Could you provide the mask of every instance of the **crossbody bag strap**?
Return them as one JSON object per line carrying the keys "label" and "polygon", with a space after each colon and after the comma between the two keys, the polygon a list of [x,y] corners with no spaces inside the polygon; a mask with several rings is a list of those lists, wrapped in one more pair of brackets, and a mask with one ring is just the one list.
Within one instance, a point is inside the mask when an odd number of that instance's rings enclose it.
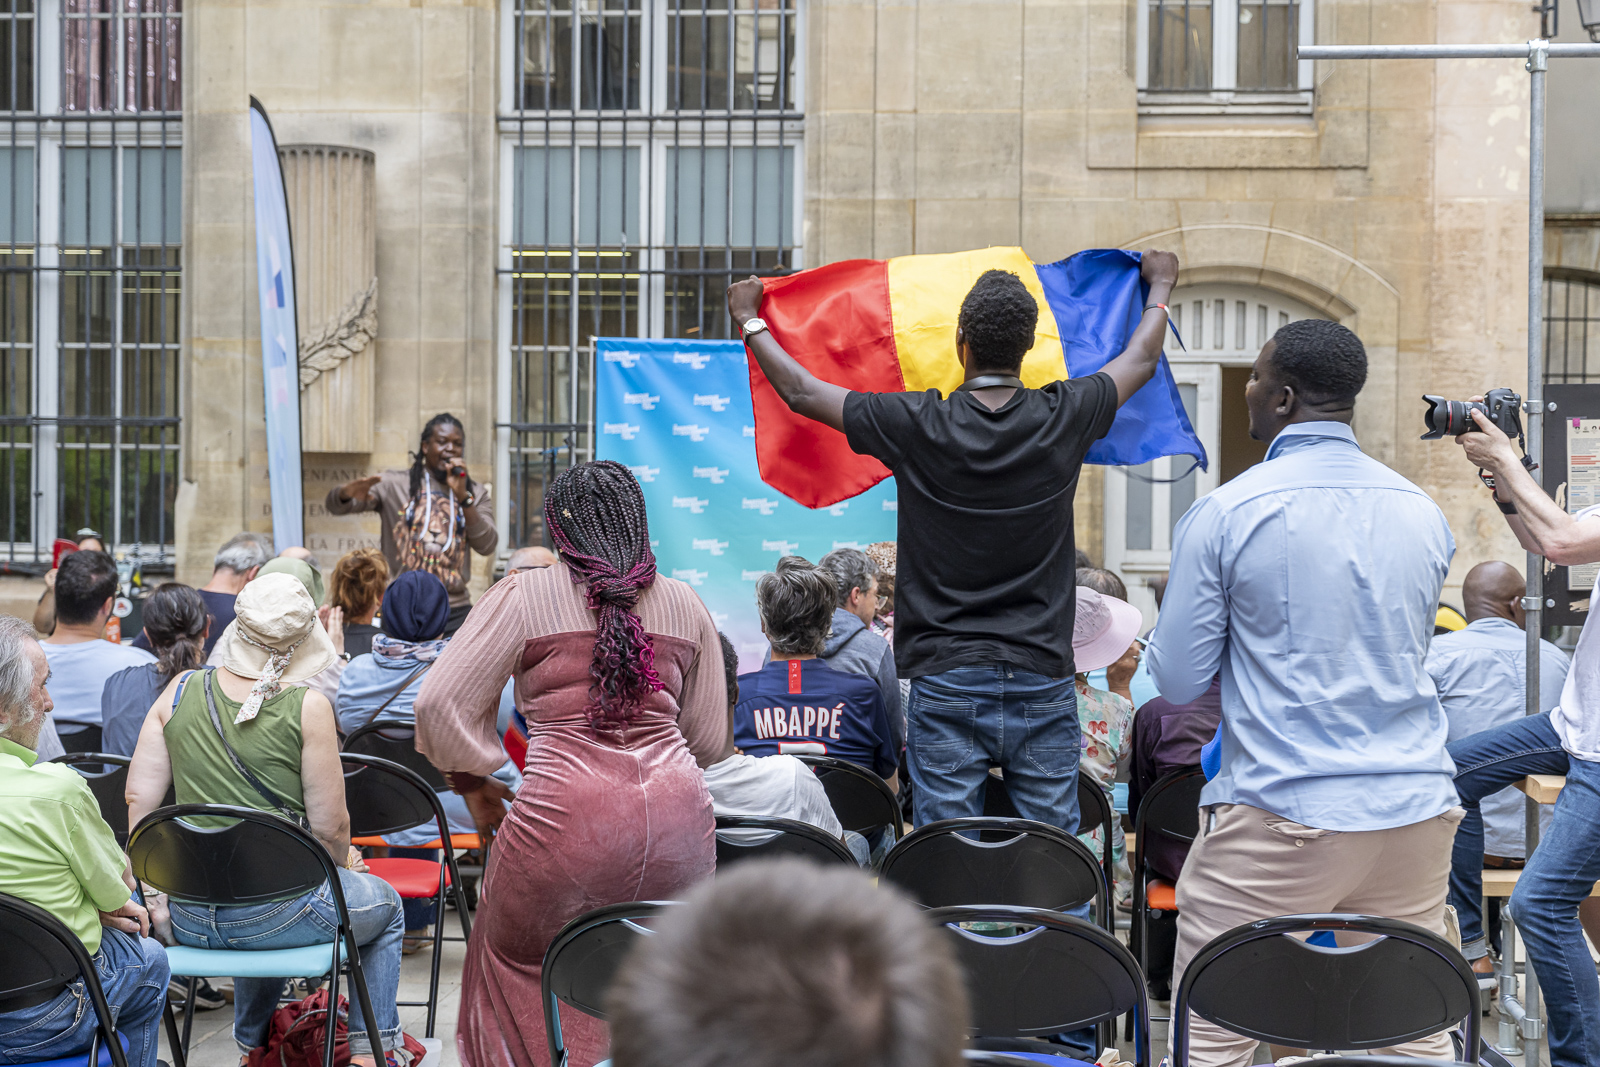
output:
{"label": "crossbody bag strap", "polygon": [[381,713],[419,677],[432,666],[432,661],[421,665],[416,671],[412,672],[390,696],[361,722],[357,729],[363,729],[373,723]]}
{"label": "crossbody bag strap", "polygon": [[240,759],[226,737],[214,697],[211,683],[215,668],[208,668],[202,680],[202,687],[209,716],[216,732],[232,764],[239,773],[254,789],[263,798],[284,817],[306,829],[310,829],[308,821],[288,807],[279,796],[262,782]]}

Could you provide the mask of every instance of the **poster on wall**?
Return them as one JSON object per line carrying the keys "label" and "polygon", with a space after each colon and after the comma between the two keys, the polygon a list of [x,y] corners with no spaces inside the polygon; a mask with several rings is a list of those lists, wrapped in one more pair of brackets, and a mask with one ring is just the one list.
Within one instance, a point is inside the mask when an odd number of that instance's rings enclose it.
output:
{"label": "poster on wall", "polygon": [[[1567,471],[1566,508],[1570,515],[1600,504],[1600,419],[1576,417],[1563,420],[1567,425]],[[1600,573],[1600,563],[1569,566],[1567,589],[1573,592],[1586,592],[1592,590]]]}
{"label": "poster on wall", "polygon": [[718,627],[734,642],[743,672],[758,669],[766,648],[755,606],[755,582],[784,555],[798,554],[814,562],[836,547],[859,547],[896,537],[896,489],[892,478],[853,498],[813,512],[762,483],[757,467],[753,408],[744,346],[738,341],[710,342],[597,338],[595,364],[595,437],[597,458],[623,462],[639,479],[646,499],[652,544],[660,573],[688,582],[709,608]]}

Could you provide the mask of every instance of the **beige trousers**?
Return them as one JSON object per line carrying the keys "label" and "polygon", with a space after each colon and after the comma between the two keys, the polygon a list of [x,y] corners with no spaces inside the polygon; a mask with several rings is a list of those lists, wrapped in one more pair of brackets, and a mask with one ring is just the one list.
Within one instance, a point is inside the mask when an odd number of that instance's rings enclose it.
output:
{"label": "beige trousers", "polygon": [[[1175,991],[1189,962],[1213,937],[1258,919],[1301,913],[1360,913],[1406,921],[1445,936],[1444,910],[1453,837],[1464,810],[1458,807],[1424,822],[1386,830],[1343,832],[1313,829],[1257,808],[1241,805],[1218,805],[1201,811],[1200,830],[1177,883],[1178,937],[1172,986]],[[1198,1067],[1244,1067],[1252,1062],[1257,1043],[1190,1014],[1189,1063]],[[1433,1059],[1455,1059],[1447,1032],[1377,1052]]]}

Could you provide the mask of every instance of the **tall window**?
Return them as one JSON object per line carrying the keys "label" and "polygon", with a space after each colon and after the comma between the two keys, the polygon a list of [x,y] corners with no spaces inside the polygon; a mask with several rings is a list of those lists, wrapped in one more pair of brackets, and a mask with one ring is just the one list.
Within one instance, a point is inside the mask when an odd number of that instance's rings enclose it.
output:
{"label": "tall window", "polygon": [[171,562],[178,456],[177,373],[181,268],[181,0],[38,0],[0,0],[0,549],[12,563],[47,565],[52,540],[88,527],[152,566]]}
{"label": "tall window", "polygon": [[1547,269],[1544,291],[1545,382],[1557,384],[1578,384],[1600,382],[1600,275],[1584,272]]}
{"label": "tall window", "polygon": [[1203,113],[1236,112],[1291,113],[1310,109],[1311,63],[1297,60],[1296,49],[1314,41],[1313,0],[1138,0],[1137,76],[1144,110],[1168,113]]}
{"label": "tall window", "polygon": [[538,544],[545,540],[540,509],[544,486],[557,470],[591,455],[589,381],[595,336],[722,338],[732,336],[722,294],[735,277],[783,273],[801,266],[797,191],[802,163],[798,0],[507,0],[505,112],[501,118],[506,182],[500,269],[502,297],[501,473],[512,545]]}

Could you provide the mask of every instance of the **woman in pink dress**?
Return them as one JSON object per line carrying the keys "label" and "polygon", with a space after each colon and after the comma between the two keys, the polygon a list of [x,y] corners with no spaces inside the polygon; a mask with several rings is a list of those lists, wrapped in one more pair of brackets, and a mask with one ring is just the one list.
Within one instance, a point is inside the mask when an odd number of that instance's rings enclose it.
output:
{"label": "woman in pink dress", "polygon": [[[416,700],[417,745],[467,800],[481,829],[498,826],[465,964],[456,1044],[464,1067],[544,1067],[548,1060],[540,987],[542,955],[561,926],[581,913],[612,902],[676,898],[714,870],[713,814],[701,769],[732,754],[719,636],[705,606],[686,584],[657,575],[640,487],[626,467],[606,460],[568,469],[550,485],[543,511],[560,563],[508,577],[488,590],[429,674]],[[522,786],[514,796],[490,775],[505,759],[495,727],[499,693],[514,674],[516,702],[531,731]],[[575,1067],[587,1067],[606,1057],[605,1024],[563,1009],[561,1031]]]}

